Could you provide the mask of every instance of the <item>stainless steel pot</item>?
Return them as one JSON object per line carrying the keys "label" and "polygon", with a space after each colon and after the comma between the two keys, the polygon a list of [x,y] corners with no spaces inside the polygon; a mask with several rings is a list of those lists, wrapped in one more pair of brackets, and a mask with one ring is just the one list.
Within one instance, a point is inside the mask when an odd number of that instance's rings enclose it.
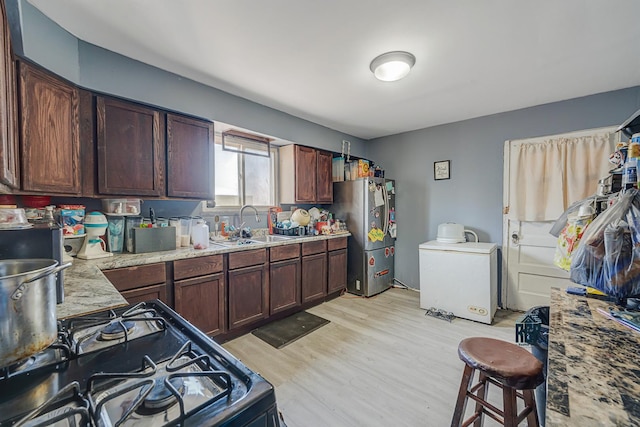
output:
{"label": "stainless steel pot", "polygon": [[13,259],[0,261],[0,368],[13,364],[41,351],[53,343],[57,336],[56,305],[56,274],[61,270],[71,266],[71,263],[58,266],[58,261],[51,259]]}

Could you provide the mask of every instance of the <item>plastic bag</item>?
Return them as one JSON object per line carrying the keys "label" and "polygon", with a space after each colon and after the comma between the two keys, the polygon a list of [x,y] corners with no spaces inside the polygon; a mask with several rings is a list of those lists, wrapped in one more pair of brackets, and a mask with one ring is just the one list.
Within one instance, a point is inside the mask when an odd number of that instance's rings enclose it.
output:
{"label": "plastic bag", "polygon": [[568,217],[567,223],[560,233],[558,237],[554,260],[555,265],[569,272],[570,270],[572,255],[588,226],[592,220],[591,216],[584,217],[574,216],[576,215]]}
{"label": "plastic bag", "polygon": [[626,191],[615,204],[598,216],[589,226],[584,233],[581,240],[573,254],[570,271],[571,280],[579,284],[592,287],[612,296],[620,298],[640,295],[640,192],[634,189]]}

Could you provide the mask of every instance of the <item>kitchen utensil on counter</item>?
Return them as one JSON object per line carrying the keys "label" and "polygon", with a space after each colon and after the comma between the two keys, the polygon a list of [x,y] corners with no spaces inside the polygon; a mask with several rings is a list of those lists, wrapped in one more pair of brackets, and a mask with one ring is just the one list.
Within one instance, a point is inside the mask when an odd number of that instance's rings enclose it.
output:
{"label": "kitchen utensil on counter", "polygon": [[0,310],[3,314],[3,318],[0,324],[0,368],[6,367],[22,360],[42,350],[52,344],[57,337],[56,300],[56,273],[72,265],[70,263],[58,266],[58,261],[51,259],[9,259],[0,261]]}
{"label": "kitchen utensil on counter", "polygon": [[180,247],[189,247],[190,245],[191,238],[192,218],[188,216],[183,216],[185,217],[180,217],[180,223],[181,229],[180,233],[181,237]]}
{"label": "kitchen utensil on counter", "polygon": [[125,221],[125,217],[121,216],[112,216],[110,215],[107,219],[108,223],[107,232],[107,240],[109,251],[116,253],[121,253],[123,250]]}
{"label": "kitchen utensil on counter", "polygon": [[219,233],[219,216],[217,215],[215,215],[214,220],[214,236],[217,237]]}
{"label": "kitchen utensil on counter", "polygon": [[89,212],[85,217],[84,223],[86,236],[83,245],[78,253],[77,257],[83,259],[93,259],[113,256],[113,253],[105,251],[105,243],[100,236],[104,235],[107,229],[108,223],[106,218],[101,212]]}
{"label": "kitchen utensil on counter", "polygon": [[29,228],[33,225],[28,222],[25,210],[20,208],[15,209],[7,208],[0,208],[0,229],[16,229]]}
{"label": "kitchen utensil on counter", "polygon": [[443,243],[463,243],[467,242],[465,234],[466,233],[472,234],[475,238],[475,242],[478,242],[478,236],[474,231],[467,229],[466,230],[462,224],[453,223],[449,222],[447,223],[439,224],[437,234],[437,241]]}
{"label": "kitchen utensil on counter", "polygon": [[130,216],[126,218],[125,223],[126,247],[127,252],[133,253],[134,249],[133,238],[133,230],[140,227],[141,223],[142,225],[143,217],[141,216]]}
{"label": "kitchen utensil on counter", "polygon": [[197,223],[193,226],[192,233],[193,249],[205,249],[209,247],[209,228],[204,220],[205,219],[198,219]]}
{"label": "kitchen utensil on counter", "polygon": [[304,226],[308,225],[311,219],[309,212],[303,209],[297,209],[292,213],[291,217],[291,221],[293,221],[297,222],[300,226]]}

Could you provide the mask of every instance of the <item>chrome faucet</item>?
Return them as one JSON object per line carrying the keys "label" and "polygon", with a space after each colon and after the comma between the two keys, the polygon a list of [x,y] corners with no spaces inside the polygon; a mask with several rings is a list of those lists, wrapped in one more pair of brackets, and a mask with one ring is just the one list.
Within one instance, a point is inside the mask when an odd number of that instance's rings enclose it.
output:
{"label": "chrome faucet", "polygon": [[260,222],[260,219],[258,215],[258,210],[252,205],[247,204],[242,206],[239,212],[239,216],[240,222],[243,226],[244,225],[243,216],[243,212],[246,208],[250,208],[254,210],[255,214],[256,222]]}

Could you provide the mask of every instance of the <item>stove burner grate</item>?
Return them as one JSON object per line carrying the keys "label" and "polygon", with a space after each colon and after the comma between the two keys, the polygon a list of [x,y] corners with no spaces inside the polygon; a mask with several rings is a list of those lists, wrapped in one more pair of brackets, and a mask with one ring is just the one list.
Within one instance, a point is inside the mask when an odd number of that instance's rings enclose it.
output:
{"label": "stove burner grate", "polygon": [[53,365],[61,365],[65,362],[69,361],[71,357],[71,351],[70,347],[62,342],[65,336],[59,335],[58,341],[36,354],[6,367],[0,368],[0,379],[5,379],[30,371],[38,370]]}
{"label": "stove burner grate", "polygon": [[124,342],[128,342],[137,338],[166,330],[167,325],[165,319],[160,317],[155,309],[149,308],[144,302],[136,305],[119,315],[112,310],[97,316],[87,316],[79,318],[70,319],[64,328],[75,354],[78,355],[108,347]]}
{"label": "stove burner grate", "polygon": [[138,410],[139,414],[150,414],[157,413],[175,404],[179,400],[177,398],[169,387],[168,383],[178,392],[179,396],[184,396],[185,387],[184,380],[180,378],[170,378],[166,376],[155,379],[155,383],[150,392],[144,400]]}
{"label": "stove burner grate", "polygon": [[119,340],[128,336],[135,327],[135,322],[128,320],[126,321],[112,321],[100,331],[99,339],[105,341]]}
{"label": "stove burner grate", "polygon": [[192,348],[191,341],[187,341],[176,354],[159,368],[148,356],[143,357],[142,369],[135,373],[103,373],[91,375],[87,385],[87,395],[95,418],[108,419],[112,425],[122,425],[128,421],[134,423],[144,419],[146,423],[159,423],[173,425],[182,421],[202,408],[231,395],[233,385],[230,374],[226,372],[213,370],[209,356],[197,354]]}
{"label": "stove burner grate", "polygon": [[78,382],[74,381],[64,387],[52,397],[16,423],[15,426],[21,426],[28,425],[32,427],[48,426],[53,425],[66,419],[69,426],[92,426],[89,411],[89,404],[80,391],[80,387]]}

